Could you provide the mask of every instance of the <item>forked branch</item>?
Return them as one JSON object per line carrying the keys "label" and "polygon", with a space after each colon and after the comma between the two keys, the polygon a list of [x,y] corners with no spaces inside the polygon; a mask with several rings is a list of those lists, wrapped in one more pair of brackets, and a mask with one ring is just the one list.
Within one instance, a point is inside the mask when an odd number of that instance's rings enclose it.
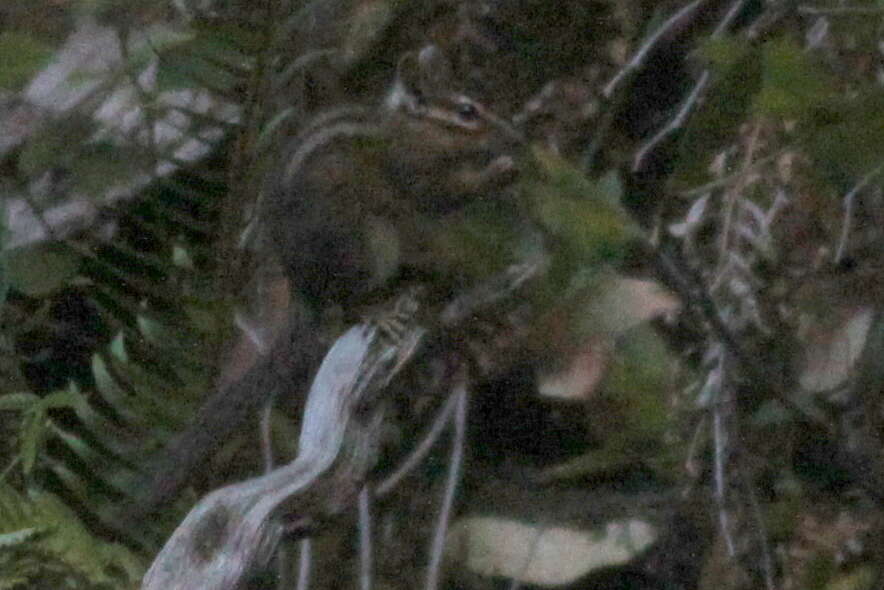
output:
{"label": "forked branch", "polygon": [[[310,389],[303,418],[297,459],[265,475],[216,490],[198,502],[163,547],[143,580],[143,590],[233,590],[239,587],[252,569],[265,565],[273,554],[283,534],[306,534],[353,504],[377,458],[380,434],[388,403],[384,390],[412,359],[431,333],[417,322],[419,304],[413,292],[396,301],[397,333],[395,338],[371,320],[356,325],[338,339],[325,358]],[[509,297],[545,269],[545,260],[516,266],[454,299],[440,315],[439,331],[451,330],[468,318]]]}

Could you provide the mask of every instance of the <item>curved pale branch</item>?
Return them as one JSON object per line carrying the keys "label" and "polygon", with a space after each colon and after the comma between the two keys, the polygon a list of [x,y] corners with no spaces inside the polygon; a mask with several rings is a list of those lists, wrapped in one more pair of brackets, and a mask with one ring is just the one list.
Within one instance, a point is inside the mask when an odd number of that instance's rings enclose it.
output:
{"label": "curved pale branch", "polygon": [[349,506],[376,460],[379,432],[386,410],[383,398],[371,403],[417,349],[426,331],[416,324],[409,324],[403,334],[393,342],[375,323],[363,323],[352,328],[338,339],[324,360],[309,393],[299,445],[299,455],[293,462],[268,474],[214,491],[196,505],[170,538],[145,576],[143,586],[144,590],[231,589],[238,587],[252,568],[267,563],[287,527],[275,517],[283,515],[299,529],[336,514]]}
{"label": "curved pale branch", "polygon": [[[383,391],[431,336],[418,322],[418,289],[399,297],[394,306],[396,330],[395,336],[372,320],[356,325],[339,338],[325,357],[308,394],[299,442],[299,454],[294,461],[262,476],[216,490],[197,503],[164,546],[143,580],[143,590],[232,590],[240,586],[250,571],[267,563],[284,533],[307,533],[324,520],[337,515],[353,504],[377,458],[380,434],[388,403]],[[515,266],[453,299],[440,314],[440,331],[454,329],[466,319],[513,296],[529,281],[546,270],[545,258]]]}

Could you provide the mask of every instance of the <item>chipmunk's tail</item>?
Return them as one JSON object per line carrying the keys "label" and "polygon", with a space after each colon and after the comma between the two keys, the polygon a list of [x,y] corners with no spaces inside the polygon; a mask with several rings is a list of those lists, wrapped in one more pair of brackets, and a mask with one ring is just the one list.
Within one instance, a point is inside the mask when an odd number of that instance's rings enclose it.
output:
{"label": "chipmunk's tail", "polygon": [[250,427],[256,427],[260,409],[275,399],[283,399],[286,405],[302,404],[311,375],[322,358],[322,347],[316,335],[315,323],[304,315],[288,312],[286,318],[275,326],[274,333],[265,350],[249,345],[249,335],[244,329],[241,341],[234,349],[214,391],[200,408],[187,428],[172,439],[159,458],[146,466],[146,482],[122,518],[130,524],[143,522],[175,499],[182,489],[208,464],[208,460],[233,436]]}

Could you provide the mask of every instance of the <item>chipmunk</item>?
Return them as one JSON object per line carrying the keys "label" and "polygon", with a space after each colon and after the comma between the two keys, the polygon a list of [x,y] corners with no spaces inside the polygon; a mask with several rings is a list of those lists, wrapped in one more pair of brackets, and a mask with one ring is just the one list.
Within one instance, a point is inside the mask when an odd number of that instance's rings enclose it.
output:
{"label": "chipmunk", "polygon": [[417,55],[407,54],[400,63],[395,83],[380,109],[342,109],[324,114],[307,126],[295,143],[266,209],[266,224],[273,247],[299,291],[313,301],[323,300],[346,304],[384,283],[402,265],[433,266],[425,259],[429,226],[473,200],[496,195],[517,176],[514,157],[522,138],[511,126],[468,97],[453,90],[451,67],[436,47],[430,46]]}
{"label": "chipmunk", "polygon": [[[345,107],[327,111],[306,124],[285,152],[260,212],[267,247],[281,264],[287,280],[316,312],[330,306],[357,307],[406,266],[432,275],[445,265],[429,245],[432,227],[476,199],[499,197],[517,177],[516,158],[523,140],[515,129],[474,100],[454,90],[451,67],[438,48],[431,46],[401,58],[393,85],[379,107]],[[175,495],[196,466],[277,393],[301,390],[322,357],[316,317],[292,321],[268,346],[269,350],[234,381],[221,386],[199,411],[191,427],[172,442],[139,509],[147,514]]]}

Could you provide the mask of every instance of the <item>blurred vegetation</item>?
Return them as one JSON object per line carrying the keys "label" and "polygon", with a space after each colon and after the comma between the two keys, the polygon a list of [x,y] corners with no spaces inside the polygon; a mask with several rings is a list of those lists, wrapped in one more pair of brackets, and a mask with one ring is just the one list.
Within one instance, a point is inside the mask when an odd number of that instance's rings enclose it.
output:
{"label": "blurred vegetation", "polygon": [[[876,0],[788,5],[772,2],[557,2],[293,2],[151,2],[34,0],[0,5],[0,546],[0,588],[132,588],[196,494],[257,473],[261,460],[248,436],[235,437],[195,478],[185,497],[138,530],[120,530],[118,523],[157,451],[184,426],[214,381],[233,334],[232,310],[245,304],[260,257],[250,239],[256,202],[280,144],[312,111],[346,101],[377,101],[401,52],[433,41],[452,54],[469,89],[501,114],[513,117],[532,142],[514,201],[503,208],[481,202],[439,235],[439,245],[473,282],[542,251],[551,261],[543,281],[503,305],[507,318],[482,324],[466,343],[486,372],[473,391],[468,465],[448,557],[451,588],[503,588],[513,578],[560,587],[859,589],[880,587],[884,574],[882,455],[884,372],[884,100],[881,46],[884,6]],[[446,460],[442,453],[427,460],[403,491],[381,506],[389,534],[378,542],[378,587],[411,588],[421,573]],[[317,539],[315,587],[341,588],[356,575],[351,523],[344,523]],[[402,449],[417,443],[411,407],[389,429]],[[280,414],[277,431],[290,436],[298,422]],[[481,566],[472,549],[487,543]]]}

